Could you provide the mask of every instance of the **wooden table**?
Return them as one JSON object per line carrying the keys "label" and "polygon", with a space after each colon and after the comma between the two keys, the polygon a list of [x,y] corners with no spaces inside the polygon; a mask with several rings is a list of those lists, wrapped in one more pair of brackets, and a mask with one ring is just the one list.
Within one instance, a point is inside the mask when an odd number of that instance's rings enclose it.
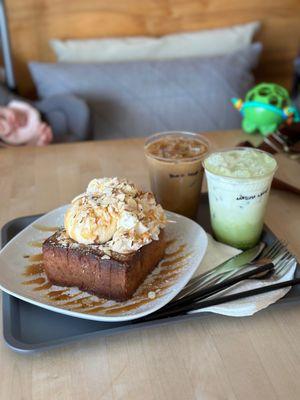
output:
{"label": "wooden table", "polygon": [[[9,350],[1,339],[0,346],[0,399],[44,399],[86,399],[128,399],[132,400],[165,399],[179,400],[200,399],[265,399],[300,399],[300,305],[265,310],[252,317],[239,319],[210,315],[193,321],[105,338],[96,338],[35,355],[20,355]],[[0,151],[0,188],[1,198],[0,225],[15,217],[44,212],[68,202],[76,195],[84,190],[90,179],[103,176],[126,176],[144,187],[148,186],[147,171],[143,153],[143,141],[139,139],[132,140],[55,145],[44,148],[20,148]],[[275,233],[289,242],[291,250],[300,258],[300,196],[272,190],[266,221]],[[215,147],[231,146],[245,138],[240,132],[217,132],[208,135]],[[299,180],[299,165],[294,165],[294,180]]]}

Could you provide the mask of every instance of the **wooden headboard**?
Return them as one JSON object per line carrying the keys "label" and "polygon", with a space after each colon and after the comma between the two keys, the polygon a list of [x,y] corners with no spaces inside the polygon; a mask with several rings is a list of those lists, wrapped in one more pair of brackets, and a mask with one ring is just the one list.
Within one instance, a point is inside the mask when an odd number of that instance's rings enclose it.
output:
{"label": "wooden headboard", "polygon": [[21,93],[28,94],[32,89],[32,83],[29,78],[27,62],[32,60],[41,61],[56,61],[48,43],[49,38],[85,38],[142,35],[151,35],[155,36],[175,32],[192,31],[202,29],[227,26],[257,20],[261,20],[263,27],[257,38],[264,44],[264,51],[260,66],[256,72],[257,81],[265,80],[278,82],[289,88],[291,83],[292,63],[299,48],[300,34],[300,0],[294,0],[6,0],[6,4],[11,36],[13,53],[18,85]]}

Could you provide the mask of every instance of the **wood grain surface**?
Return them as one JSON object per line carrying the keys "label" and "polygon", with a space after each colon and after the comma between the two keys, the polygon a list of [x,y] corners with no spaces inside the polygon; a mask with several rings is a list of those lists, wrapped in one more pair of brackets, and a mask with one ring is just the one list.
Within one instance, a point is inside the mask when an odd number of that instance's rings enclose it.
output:
{"label": "wood grain surface", "polygon": [[[211,315],[201,317],[197,320],[123,334],[105,338],[97,338],[69,345],[59,349],[33,355],[20,355],[9,350],[1,338],[0,345],[0,368],[1,372],[0,399],[69,400],[119,399],[142,400],[191,400],[259,399],[270,400],[280,399],[296,400],[300,399],[300,305],[268,309],[248,318],[233,318]],[[105,176],[125,176],[148,188],[148,175],[143,153],[143,139],[54,145],[43,148],[4,149],[0,151],[0,190],[1,196],[0,225],[13,218],[47,211],[68,202],[85,188],[91,178]],[[272,190],[266,220],[268,224],[275,233],[289,242],[291,250],[300,258],[300,205],[299,196]],[[215,148],[234,145],[246,137],[238,132],[217,132],[208,135]],[[280,169],[284,170],[285,160],[280,160]],[[295,180],[300,178],[295,168]]]}
{"label": "wood grain surface", "polygon": [[105,0],[10,0],[6,1],[12,39],[13,52],[19,87],[22,94],[32,92],[32,83],[29,78],[27,63],[31,61],[54,61],[54,56],[48,44],[50,38],[84,38],[147,35],[156,36],[170,33],[223,27],[256,20],[260,20],[263,25],[261,32],[257,38],[265,45],[261,63],[256,75],[259,81],[275,81],[290,87],[293,60],[299,49],[300,39],[300,0],[254,0],[250,1],[242,0],[116,0],[109,1]]}

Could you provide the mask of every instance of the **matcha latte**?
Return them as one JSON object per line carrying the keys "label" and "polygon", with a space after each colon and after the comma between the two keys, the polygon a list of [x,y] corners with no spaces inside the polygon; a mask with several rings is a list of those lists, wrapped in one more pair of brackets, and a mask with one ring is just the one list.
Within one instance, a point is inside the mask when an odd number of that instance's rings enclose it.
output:
{"label": "matcha latte", "polygon": [[259,150],[247,148],[237,148],[213,153],[205,159],[204,164],[208,186],[211,220],[212,228],[217,239],[230,245],[243,249],[249,248],[255,245],[258,241],[261,235],[269,191],[274,173],[277,167],[276,161],[272,156],[265,152]]}

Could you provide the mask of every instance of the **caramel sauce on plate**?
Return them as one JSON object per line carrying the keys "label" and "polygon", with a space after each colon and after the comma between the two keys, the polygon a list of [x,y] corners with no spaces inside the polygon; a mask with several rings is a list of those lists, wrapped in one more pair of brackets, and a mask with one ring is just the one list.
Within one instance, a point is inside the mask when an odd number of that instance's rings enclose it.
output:
{"label": "caramel sauce on plate", "polygon": [[56,301],[62,301],[69,300],[70,296],[71,295],[67,293],[58,295],[56,296],[51,296],[49,295],[53,292],[48,293],[48,296],[50,296],[51,300]]}
{"label": "caramel sauce on plate", "polygon": [[48,293],[47,296],[51,298],[56,298],[66,293],[66,289],[61,289],[63,290],[55,290]]}
{"label": "caramel sauce on plate", "polygon": [[38,254],[30,255],[28,258],[29,261],[34,261],[32,262],[38,261],[42,261],[43,259],[43,254],[41,253]]}
{"label": "caramel sauce on plate", "polygon": [[184,260],[190,256],[192,254],[190,253],[182,255],[174,259],[170,260],[162,261],[160,265],[162,266],[160,267],[167,267],[172,266],[177,263]]}
{"label": "caramel sauce on plate", "polygon": [[[79,306],[84,307],[84,306],[89,307],[87,306],[93,302],[91,301],[86,301],[92,298],[92,296],[88,296],[86,297],[85,297],[68,301],[69,302],[64,303],[64,305],[69,306],[76,306],[77,309]],[[97,304],[94,305],[98,305],[98,302]],[[72,309],[74,309],[73,307]]]}
{"label": "caramel sauce on plate", "polygon": [[43,263],[40,263],[36,264],[31,264],[27,266],[25,272],[22,274],[25,276],[30,276],[42,273],[44,270]]}
{"label": "caramel sauce on plate", "polygon": [[[122,314],[136,309],[164,295],[166,290],[171,287],[187,265],[186,259],[192,254],[186,252],[186,244],[180,244],[176,249],[170,252],[166,252],[164,257],[160,263],[157,270],[150,274],[138,289],[132,298],[125,302],[113,302],[113,304],[104,306],[110,300],[98,298],[93,295],[89,295],[79,290],[74,292],[74,288],[64,287],[59,288],[53,285],[48,279],[44,271],[42,253],[25,256],[30,262],[26,267],[22,275],[32,278],[23,282],[24,285],[33,285],[32,291],[45,291],[44,298],[60,307],[63,307],[71,311],[76,311],[88,313],[96,313],[100,312],[107,315]],[[58,227],[48,227],[36,224],[34,228],[44,231],[56,231]],[[42,242],[35,241],[27,243],[30,247],[42,247]],[[176,239],[172,239],[166,242],[166,250],[176,243]],[[148,296],[149,292],[155,292],[154,298]],[[83,293],[86,296],[82,297]]]}
{"label": "caramel sauce on plate", "polygon": [[[142,305],[146,304],[154,300],[149,299],[146,299],[136,302],[123,306],[114,308],[108,308],[105,310],[105,314],[111,315],[112,314],[117,314],[127,312],[135,309],[141,306]],[[99,311],[103,311],[103,307],[100,307],[87,311],[89,313],[94,313]]]}
{"label": "caramel sauce on plate", "polygon": [[36,229],[40,231],[47,232],[56,232],[59,228],[60,227],[55,227],[47,226],[39,224],[33,224],[32,226]]}
{"label": "caramel sauce on plate", "polygon": [[176,251],[169,253],[165,253],[164,258],[165,259],[166,259],[176,256],[180,254],[182,254],[182,253],[185,249],[186,248],[186,244],[181,244],[183,245],[180,245]]}
{"label": "caramel sauce on plate", "polygon": [[166,242],[166,248],[168,248],[176,242],[176,239],[171,239],[167,241]]}
{"label": "caramel sauce on plate", "polygon": [[42,248],[43,242],[41,241],[32,241],[27,244],[31,247],[38,248]]}
{"label": "caramel sauce on plate", "polygon": [[24,285],[42,284],[44,284],[45,280],[45,278],[44,277],[41,277],[37,278],[26,281],[23,282]]}
{"label": "caramel sauce on plate", "polygon": [[81,310],[90,309],[95,310],[94,306],[95,308],[96,306],[98,311],[103,309],[104,312],[110,308],[108,307],[99,307],[103,305],[107,302],[107,299],[100,299],[96,301],[89,301],[87,304],[86,299],[87,298],[80,298],[82,299],[77,299],[76,304],[76,305],[72,310],[80,311]]}
{"label": "caramel sauce on plate", "polygon": [[42,285],[34,288],[33,291],[40,291],[51,288],[52,286],[51,282],[47,281]]}

